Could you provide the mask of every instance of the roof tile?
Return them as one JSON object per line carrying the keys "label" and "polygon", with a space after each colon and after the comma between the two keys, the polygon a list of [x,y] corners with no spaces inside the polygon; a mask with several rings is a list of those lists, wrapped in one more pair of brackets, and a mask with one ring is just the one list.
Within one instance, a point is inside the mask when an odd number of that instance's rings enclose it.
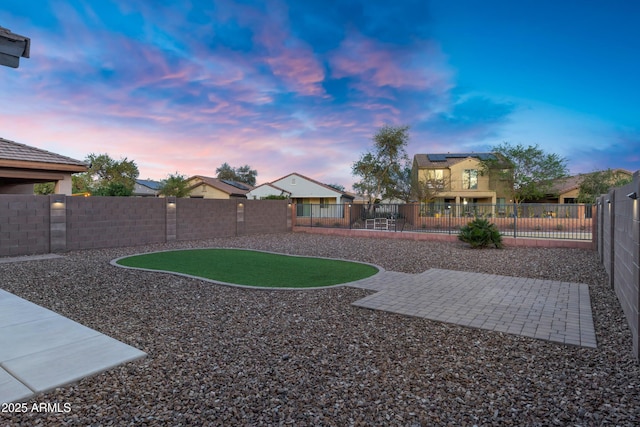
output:
{"label": "roof tile", "polygon": [[2,138],[0,138],[0,159],[5,160],[10,160],[36,162],[44,163],[57,164],[73,165],[86,167],[87,166],[84,162],[44,150],[29,146]]}

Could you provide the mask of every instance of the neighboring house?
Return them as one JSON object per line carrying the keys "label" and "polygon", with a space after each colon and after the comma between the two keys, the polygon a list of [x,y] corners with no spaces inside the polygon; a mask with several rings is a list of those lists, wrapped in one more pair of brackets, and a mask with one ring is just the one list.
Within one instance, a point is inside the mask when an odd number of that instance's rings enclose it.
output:
{"label": "neighboring house", "polygon": [[[590,173],[585,174],[581,174],[558,180],[554,184],[549,195],[543,199],[535,201],[537,203],[546,203],[569,204],[577,203],[580,186],[585,176],[590,175]],[[614,169],[612,172],[616,179],[623,178],[627,178],[632,179],[633,173],[624,169]]]}
{"label": "neighboring house", "polygon": [[158,197],[159,194],[160,182],[151,180],[144,180],[136,179],[132,195],[136,197]]}
{"label": "neighboring house", "polygon": [[312,179],[297,173],[292,173],[267,184],[269,189],[265,189],[263,194],[268,193],[278,195],[282,191],[289,196],[297,206],[297,216],[310,216],[339,217],[343,216],[343,205],[353,203],[354,196]]}
{"label": "neighboring house", "polygon": [[254,188],[249,192],[246,195],[248,199],[263,199],[271,196],[291,198],[291,192],[278,187],[270,183],[266,183],[258,186]]}
{"label": "neighboring house", "polygon": [[503,205],[509,201],[510,191],[507,181],[499,178],[497,173],[493,174],[482,174],[481,162],[485,160],[498,160],[495,153],[448,153],[446,154],[416,154],[413,161],[412,176],[424,183],[431,183],[435,186],[433,204],[437,206],[452,204],[472,204],[481,203]]}
{"label": "neighboring house", "polygon": [[12,141],[0,138],[0,193],[9,194],[33,194],[35,183],[55,182],[54,193],[72,195],[72,174],[86,172],[88,167],[84,162]]}
{"label": "neighboring house", "polygon": [[247,184],[234,181],[196,175],[187,179],[187,186],[189,190],[189,197],[194,198],[222,199],[241,198],[247,198],[246,194],[254,188]]}
{"label": "neighboring house", "polygon": [[346,192],[340,191],[328,185],[319,182],[298,173],[292,173],[269,183],[270,185],[283,190],[289,193],[294,201],[299,204],[337,204],[352,203],[354,197]]}

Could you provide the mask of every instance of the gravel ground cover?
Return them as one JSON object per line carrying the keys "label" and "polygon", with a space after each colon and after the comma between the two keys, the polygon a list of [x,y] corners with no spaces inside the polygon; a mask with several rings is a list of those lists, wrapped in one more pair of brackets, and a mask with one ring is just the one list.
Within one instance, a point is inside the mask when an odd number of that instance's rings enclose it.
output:
{"label": "gravel ground cover", "polygon": [[[640,425],[640,366],[631,353],[631,334],[596,252],[572,249],[517,248],[473,250],[461,243],[346,238],[298,233],[290,233],[124,248],[71,252],[59,259],[0,264],[0,287],[149,353],[147,357],[34,398],[26,403],[70,403],[70,412],[50,413],[0,414],[1,425],[134,425],[138,426],[233,425],[353,425],[454,426],[491,425]],[[110,259],[140,252],[189,247],[237,247],[295,254],[343,258],[377,264],[388,270],[412,273],[438,268],[585,283],[589,284],[598,344],[597,349],[570,346],[355,307],[350,304],[370,292],[351,288],[312,290],[257,290],[220,286],[185,277],[117,268],[109,264]]]}

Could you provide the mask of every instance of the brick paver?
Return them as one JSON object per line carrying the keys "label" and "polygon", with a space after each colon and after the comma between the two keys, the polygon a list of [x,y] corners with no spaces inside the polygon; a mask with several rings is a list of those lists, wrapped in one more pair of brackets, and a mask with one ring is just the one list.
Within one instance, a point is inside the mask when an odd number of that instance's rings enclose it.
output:
{"label": "brick paver", "polygon": [[386,311],[466,326],[514,334],[566,344],[596,348],[596,340],[591,309],[588,285],[583,284],[436,269],[431,269],[419,274],[411,274],[387,271],[348,285],[378,291],[352,304],[356,306]]}

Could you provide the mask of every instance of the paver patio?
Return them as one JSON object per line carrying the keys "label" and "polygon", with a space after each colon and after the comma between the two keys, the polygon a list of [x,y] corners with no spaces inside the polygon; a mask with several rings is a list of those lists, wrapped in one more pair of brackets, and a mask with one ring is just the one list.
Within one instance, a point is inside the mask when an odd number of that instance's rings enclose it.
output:
{"label": "paver patio", "polygon": [[352,304],[356,306],[414,316],[465,326],[491,330],[568,344],[596,348],[596,340],[591,308],[588,285],[583,284],[436,269],[431,269],[419,274],[410,274],[386,271],[373,277],[349,284],[350,286],[378,291]]}

